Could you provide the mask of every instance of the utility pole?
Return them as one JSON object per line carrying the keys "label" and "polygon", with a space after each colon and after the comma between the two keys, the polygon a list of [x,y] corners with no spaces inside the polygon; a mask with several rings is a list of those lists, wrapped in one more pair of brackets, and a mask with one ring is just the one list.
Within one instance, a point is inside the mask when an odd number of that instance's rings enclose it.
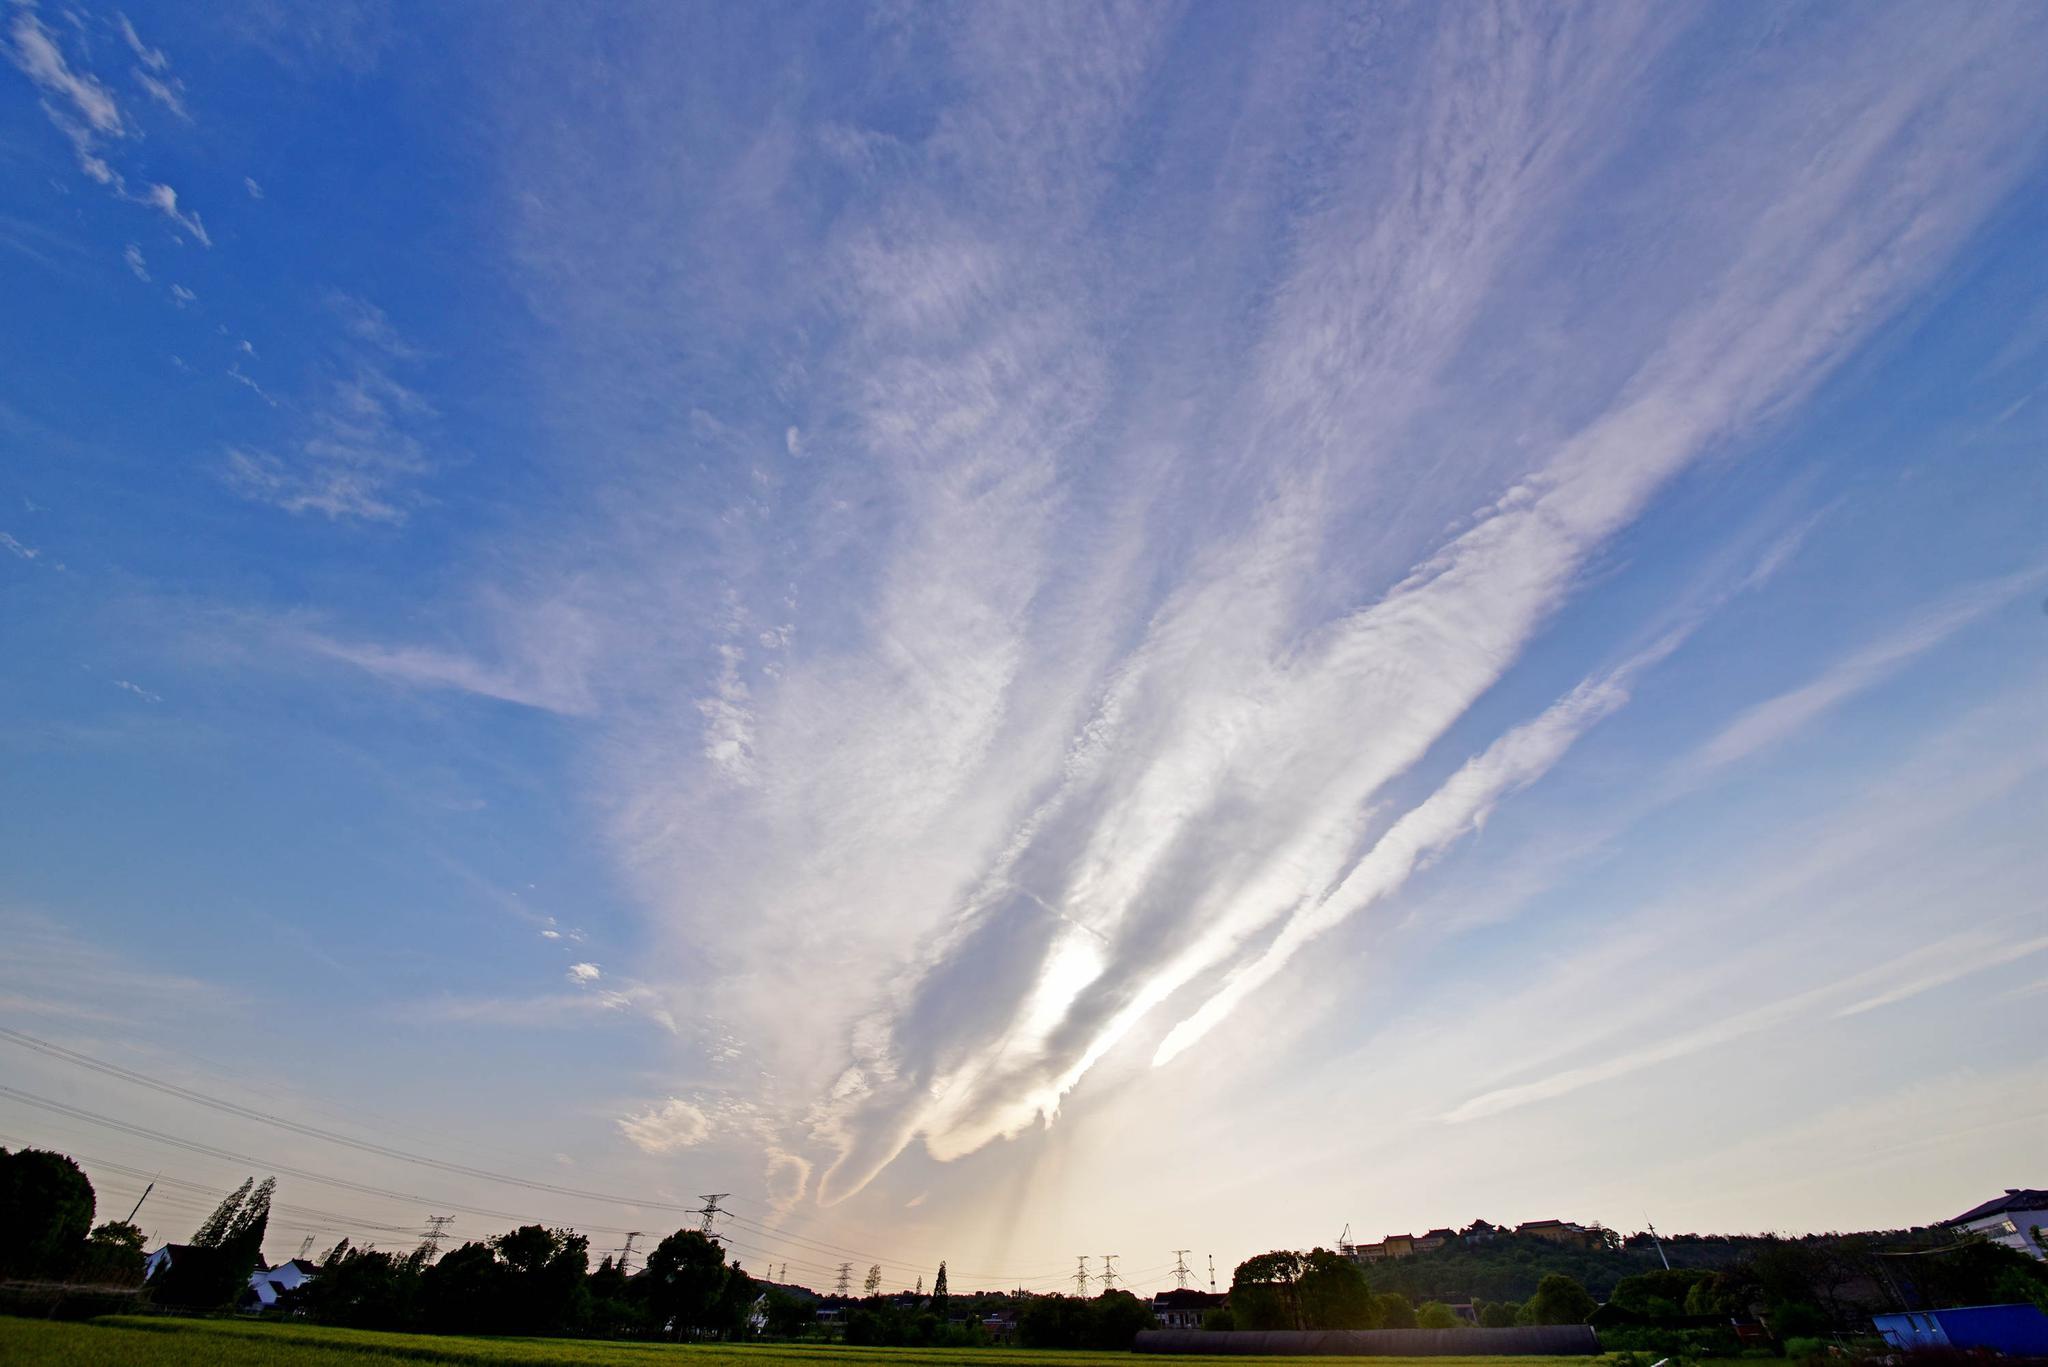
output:
{"label": "utility pole", "polygon": [[1115,1281],[1116,1275],[1113,1261],[1120,1255],[1112,1254],[1102,1255],[1103,1269],[1101,1280],[1105,1292],[1115,1289]]}
{"label": "utility pole", "polygon": [[786,1261],[781,1264],[777,1280],[778,1282],[787,1283],[787,1271],[788,1265]]}
{"label": "utility pole", "polygon": [[126,1223],[132,1224],[141,1206],[153,1189],[156,1178],[152,1178],[138,1198],[127,1219]]}
{"label": "utility pole", "polygon": [[719,1215],[727,1213],[719,1208],[718,1203],[731,1193],[704,1194],[700,1197],[706,1204],[693,1212],[701,1215],[700,1232],[715,1240],[718,1238],[715,1226],[715,1220]]}
{"label": "utility pole", "polygon": [[1208,1268],[1210,1292],[1214,1294],[1216,1285],[1215,1268],[1213,1253],[1208,1256]]}
{"label": "utility pole", "polygon": [[643,1232],[639,1231],[628,1231],[625,1236],[623,1245],[619,1252],[617,1267],[621,1275],[630,1275],[630,1260],[635,1250],[634,1245]]}
{"label": "utility pole", "polygon": [[1191,1250],[1181,1249],[1176,1251],[1176,1262],[1173,1271],[1178,1289],[1188,1289],[1189,1279],[1192,1274],[1185,1261],[1185,1257]]}
{"label": "utility pole", "polygon": [[438,1256],[439,1246],[447,1226],[453,1222],[454,1216],[435,1215],[427,1217],[429,1228],[424,1234],[421,1247],[427,1260],[431,1260]]}
{"label": "utility pole", "polygon": [[309,1234],[303,1239],[296,1257],[303,1260],[310,1251],[315,1241],[315,1235]]}
{"label": "utility pole", "polygon": [[841,1298],[849,1297],[852,1266],[849,1262],[840,1264],[837,1274],[836,1295]]}
{"label": "utility pole", "polygon": [[1087,1267],[1088,1255],[1078,1255],[1077,1262],[1077,1270],[1074,1277],[1077,1297],[1086,1298],[1090,1276]]}
{"label": "utility pole", "polygon": [[1661,1261],[1665,1270],[1670,1270],[1670,1265],[1654,1228],[1654,1224],[1650,1223],[1646,1214],[1646,1227],[1652,1238]]}

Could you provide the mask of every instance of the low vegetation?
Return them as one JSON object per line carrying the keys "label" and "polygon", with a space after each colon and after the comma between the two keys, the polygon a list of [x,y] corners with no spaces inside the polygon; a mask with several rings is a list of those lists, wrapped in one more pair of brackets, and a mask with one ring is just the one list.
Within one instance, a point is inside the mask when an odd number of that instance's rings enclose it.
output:
{"label": "low vegetation", "polygon": [[[118,1317],[81,1324],[0,1318],[0,1363],[34,1363],[54,1367],[97,1367],[114,1361],[131,1367],[369,1367],[373,1364],[507,1364],[512,1367],[573,1363],[593,1367],[649,1367],[657,1361],[681,1361],[687,1367],[802,1367],[837,1362],[874,1364],[915,1363],[923,1367],[994,1362],[1024,1367],[1050,1363],[1065,1367],[1129,1367],[1134,1360],[1127,1352],[1016,1349],[860,1348],[836,1344],[687,1345],[398,1334],[263,1322]],[[1376,1367],[1581,1367],[1583,1358],[1375,1358]],[[1162,1360],[1192,1365],[1242,1362],[1242,1358],[1198,1356]],[[1329,1363],[1329,1358],[1264,1358],[1271,1363]]]}

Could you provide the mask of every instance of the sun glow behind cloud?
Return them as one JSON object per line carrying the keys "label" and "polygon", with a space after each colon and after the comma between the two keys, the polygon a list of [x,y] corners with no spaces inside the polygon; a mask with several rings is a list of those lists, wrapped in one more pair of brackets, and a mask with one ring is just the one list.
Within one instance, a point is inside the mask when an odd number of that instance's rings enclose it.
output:
{"label": "sun glow behind cloud", "polygon": [[[1347,60],[1326,58],[1337,16],[1297,10],[1258,38],[1235,136],[1248,147],[1296,141],[1321,190],[1302,210],[1284,166],[1207,145],[1231,198],[1189,219],[1165,190],[1111,180],[1100,151],[1195,116],[1158,78],[1164,17],[1136,8],[1038,25],[1014,10],[964,13],[902,33],[940,56],[950,93],[921,138],[778,111],[718,170],[729,204],[788,205],[807,160],[859,187],[794,280],[768,285],[736,220],[690,208],[672,248],[642,240],[602,210],[694,134],[634,81],[642,138],[618,148],[585,216],[549,210],[522,225],[539,292],[577,286],[568,338],[614,393],[721,451],[744,472],[712,534],[714,597],[661,592],[697,572],[653,531],[703,487],[630,459],[632,502],[604,535],[616,558],[524,608],[573,624],[578,693],[615,735],[605,763],[619,842],[675,944],[708,949],[707,1002],[764,1076],[752,1098],[819,1167],[822,1200],[854,1194],[913,1141],[952,1159],[1049,1118],[1088,1070],[1141,1026],[1165,1066],[1283,972],[1302,946],[1399,887],[1549,768],[1680,649],[1696,615],[1500,734],[1404,811],[1386,796],[1491,692],[1580,588],[1590,562],[1688,467],[1798,402],[1942,265],[2017,174],[2030,143],[2004,101],[2032,98],[2002,19],[1981,14],[1924,62],[1909,12],[1811,29],[1710,95],[1657,84],[1693,36],[1672,17],[1622,12],[1494,27],[1449,12],[1386,41],[1413,45],[1413,71],[1362,103]],[[786,316],[800,339],[770,347],[802,401],[720,416],[680,401],[654,363],[674,314],[703,320],[748,347]],[[1560,305],[1528,290],[1600,223],[1631,241],[1633,265]],[[762,293],[726,296],[708,282],[634,299],[636,261],[676,250],[719,261]],[[1182,232],[1192,261],[1268,258],[1279,273],[1209,282],[1148,254],[1148,236]],[[1682,227],[1632,222],[1627,181],[1688,201]],[[1479,365],[1502,368],[1495,411],[1463,406]],[[563,204],[569,172],[541,167],[534,203]],[[1220,324],[1246,288],[1259,300],[1250,331]],[[1104,213],[1128,223],[1128,249],[1092,235]],[[450,662],[416,678],[463,688],[470,667]],[[507,664],[513,678],[560,668],[530,651]],[[1360,141],[1354,130],[1399,110],[1388,137]],[[1516,336],[1540,318],[1551,345],[1530,353]],[[405,647],[351,647],[355,659],[402,660]],[[1236,226],[1264,215],[1284,225],[1268,240]],[[1584,378],[1544,388],[1565,354]]]}
{"label": "sun glow behind cloud", "polygon": [[[1936,735],[2014,665],[1984,647],[2042,587],[2038,549],[1968,541],[1970,444],[2027,415],[2028,338],[1924,366],[1968,431],[1886,429],[1795,435],[1899,351],[2040,179],[2048,27],[2022,7],[1752,15],[1728,10],[987,5],[824,19],[775,9],[615,11],[592,31],[544,10],[451,29],[462,193],[408,174],[424,222],[463,224],[447,285],[310,284],[300,348],[223,260],[305,211],[304,169],[287,158],[190,178],[165,153],[213,116],[188,35],[16,12],[6,32],[52,163],[111,219],[95,261],[194,357],[213,346],[238,418],[187,442],[205,516],[240,518],[228,596],[267,575],[262,604],[224,604],[166,655],[106,672],[127,724],[186,716],[199,653],[277,689],[296,729],[321,712],[394,793],[473,816],[465,862],[436,849],[382,898],[422,942],[383,1019],[506,1039],[506,1075],[559,1047],[560,1135],[669,1181],[687,1170],[833,1228],[881,1210],[940,1222],[961,1188],[1016,1215],[1101,1144],[1085,1117],[1158,1127],[1179,1097],[1217,1094],[1215,1131],[1258,1111],[1206,1086],[1337,1095],[1322,1115],[1481,1163],[1485,1138],[1743,1041],[1878,1027],[1889,1010],[2031,956],[2043,932],[1970,842],[2003,838],[1996,806],[2035,781],[2040,754],[1965,736],[1999,775],[1892,840],[1931,861],[1901,886],[1977,889],[1967,930],[1895,906],[1855,930],[1785,852],[1712,870],[1733,932],[1673,989],[1712,1021],[1664,1025],[1646,1004],[1572,1004],[1712,918],[1660,881],[1693,847],[1757,852],[1746,810],[1714,803],[1791,752],[1813,767],[1744,801],[1855,825],[1844,785],[1901,783],[1888,736]],[[1780,980],[1743,936],[1796,939],[1824,919],[1871,952],[1818,984]],[[1451,940],[1469,1003],[1419,1035],[1379,1015]],[[1879,486],[1950,535],[1947,555],[1845,551],[1874,524]],[[62,522],[22,517],[0,562],[23,576],[60,568]],[[1814,820],[1830,887],[1873,888],[1864,848]],[[447,873],[514,948],[417,891]],[[1826,748],[1834,724],[1876,713],[1884,740]],[[1700,825],[1661,849],[1659,821]],[[1529,956],[1486,959],[1496,933]]]}

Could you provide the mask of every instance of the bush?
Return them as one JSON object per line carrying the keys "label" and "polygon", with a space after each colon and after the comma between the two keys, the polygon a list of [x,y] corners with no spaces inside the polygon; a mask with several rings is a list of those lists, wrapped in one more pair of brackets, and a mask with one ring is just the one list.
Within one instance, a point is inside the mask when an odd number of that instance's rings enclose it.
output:
{"label": "bush", "polygon": [[1225,1306],[1209,1310],[1204,1316],[1202,1323],[1202,1330],[1212,1332],[1231,1332],[1237,1328],[1235,1319],[1230,1309]]}
{"label": "bush", "polygon": [[1462,1321],[1450,1307],[1438,1301],[1428,1301],[1416,1309],[1416,1326],[1425,1329],[1452,1329],[1461,1327]]}
{"label": "bush", "polygon": [[1603,1351],[1620,1355],[1643,1355],[1650,1364],[1661,1358],[1681,1359],[1734,1358],[1743,1352],[1742,1344],[1732,1329],[1675,1330],[1652,1327],[1616,1327],[1599,1329],[1598,1336]]}
{"label": "bush", "polygon": [[1803,1360],[1819,1358],[1827,1355],[1830,1346],[1827,1340],[1817,1337],[1796,1337],[1787,1339],[1784,1344],[1785,1355],[1788,1359]]}

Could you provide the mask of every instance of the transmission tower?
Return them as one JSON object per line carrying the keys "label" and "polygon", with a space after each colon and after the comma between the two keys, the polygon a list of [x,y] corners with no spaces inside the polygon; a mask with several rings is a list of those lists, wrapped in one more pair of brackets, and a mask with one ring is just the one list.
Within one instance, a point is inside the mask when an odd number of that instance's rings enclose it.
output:
{"label": "transmission tower", "polygon": [[718,1216],[727,1213],[719,1208],[718,1203],[731,1193],[703,1194],[700,1198],[706,1203],[693,1212],[701,1215],[700,1232],[714,1239],[718,1238],[714,1222]]}
{"label": "transmission tower", "polygon": [[423,1235],[421,1246],[424,1256],[428,1260],[432,1260],[438,1256],[439,1246],[448,1225],[454,1221],[454,1216],[435,1215],[427,1217],[428,1228]]}
{"label": "transmission tower", "polygon": [[1120,1255],[1112,1254],[1102,1255],[1103,1269],[1101,1276],[1102,1287],[1105,1292],[1115,1289],[1116,1275],[1113,1261]]}
{"label": "transmission tower", "polygon": [[1175,1250],[1176,1256],[1176,1263],[1173,1269],[1173,1273],[1178,1289],[1187,1289],[1192,1272],[1185,1263],[1185,1257],[1192,1250]]}
{"label": "transmission tower", "polygon": [[850,1282],[852,1271],[852,1266],[849,1262],[840,1264],[837,1272],[836,1295],[842,1298],[848,1297],[850,1292]]}
{"label": "transmission tower", "polygon": [[787,1271],[788,1265],[786,1261],[780,1265],[779,1273],[777,1278],[778,1282],[787,1283]]}
{"label": "transmission tower", "polygon": [[1087,1267],[1088,1255],[1077,1255],[1077,1270],[1074,1277],[1076,1288],[1076,1292],[1079,1297],[1086,1298],[1090,1276]]}
{"label": "transmission tower", "polygon": [[617,1268],[622,1275],[630,1275],[630,1261],[635,1250],[634,1245],[643,1232],[639,1231],[628,1231],[624,1238],[624,1244],[618,1252]]}

